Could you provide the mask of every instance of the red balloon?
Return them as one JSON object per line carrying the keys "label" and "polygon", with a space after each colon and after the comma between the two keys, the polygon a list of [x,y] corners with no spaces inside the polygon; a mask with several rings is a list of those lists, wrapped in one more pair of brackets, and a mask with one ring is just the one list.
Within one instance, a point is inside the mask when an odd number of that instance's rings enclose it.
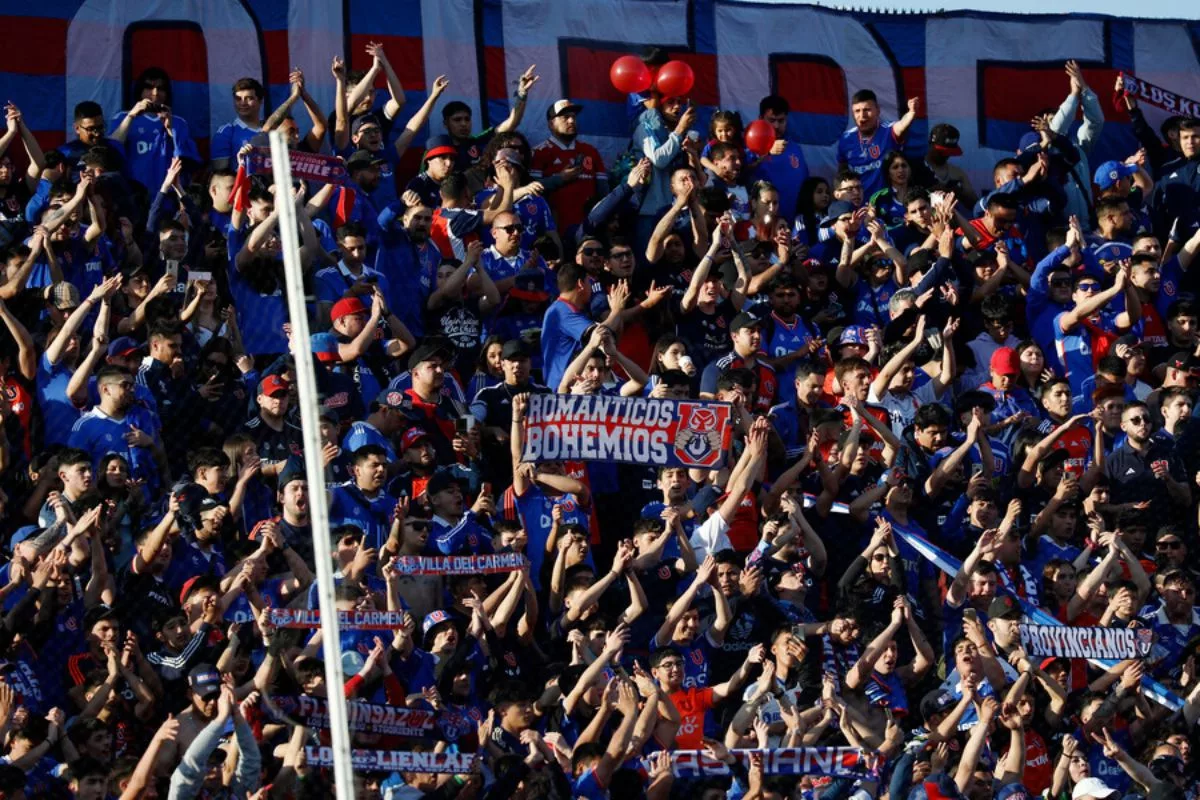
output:
{"label": "red balloon", "polygon": [[650,70],[642,60],[636,56],[626,55],[614,61],[610,69],[610,79],[613,86],[619,91],[625,93],[641,93],[650,88],[652,80]]}
{"label": "red balloon", "polygon": [[686,63],[677,59],[666,63],[659,69],[656,80],[656,89],[665,97],[680,97],[688,95],[694,84],[695,77],[692,68]]}
{"label": "red balloon", "polygon": [[765,120],[759,119],[749,123],[744,132],[744,140],[747,148],[752,152],[763,157],[769,153],[776,140],[776,136],[773,126]]}

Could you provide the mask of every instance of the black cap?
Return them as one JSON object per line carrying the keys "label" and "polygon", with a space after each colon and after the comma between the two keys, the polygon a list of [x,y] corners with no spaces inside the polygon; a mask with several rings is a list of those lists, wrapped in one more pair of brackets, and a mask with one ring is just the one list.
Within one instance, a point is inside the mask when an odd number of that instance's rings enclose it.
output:
{"label": "black cap", "polygon": [[1020,619],[1023,615],[1023,611],[1020,604],[1016,599],[1009,595],[999,595],[993,599],[988,608],[987,614],[989,619]]}
{"label": "black cap", "polygon": [[1193,371],[1200,367],[1195,358],[1188,351],[1179,351],[1171,356],[1166,363],[1169,368],[1178,370],[1189,371]]}
{"label": "black cap", "polygon": [[306,469],[302,459],[297,456],[293,455],[288,458],[278,476],[277,481],[277,487],[280,492],[293,480],[306,480]]}
{"label": "black cap", "polygon": [[461,488],[465,488],[463,481],[448,470],[442,469],[435,472],[428,482],[426,488],[426,496],[430,498],[444,490],[451,488],[453,485],[457,485]]}
{"label": "black cap", "polygon": [[361,149],[354,152],[345,162],[346,167],[350,172],[373,165],[385,163],[385,159],[367,150]]}
{"label": "black cap", "polygon": [[408,359],[408,367],[410,371],[421,363],[436,358],[447,358],[453,351],[453,346],[443,337],[426,337],[424,341],[413,350]]}
{"label": "black cap", "polygon": [[737,314],[730,323],[730,331],[733,332],[745,328],[760,327],[764,324],[762,319],[748,312],[743,311]]}
{"label": "black cap", "polygon": [[531,357],[531,353],[524,343],[519,339],[513,339],[506,342],[503,346],[501,356],[503,360],[522,360]]}
{"label": "black cap", "polygon": [[102,603],[90,609],[84,614],[83,627],[85,634],[90,633],[95,624],[103,620],[117,616],[115,609],[108,605]]}
{"label": "black cap", "polygon": [[959,143],[960,133],[957,128],[949,124],[943,123],[934,126],[930,131],[929,144],[947,155],[962,155],[962,150]]}
{"label": "black cap", "polygon": [[957,701],[951,693],[942,689],[938,689],[926,694],[920,702],[920,710],[925,721],[928,722],[936,714],[946,713],[956,705]]}
{"label": "black cap", "polygon": [[219,694],[222,686],[220,673],[215,666],[207,663],[198,663],[188,672],[188,684],[193,693],[202,698],[208,698]]}
{"label": "black cap", "polygon": [[1117,347],[1122,346],[1130,348],[1142,348],[1143,344],[1140,338],[1134,334],[1126,334],[1117,338],[1113,343],[1112,353],[1115,355]]}

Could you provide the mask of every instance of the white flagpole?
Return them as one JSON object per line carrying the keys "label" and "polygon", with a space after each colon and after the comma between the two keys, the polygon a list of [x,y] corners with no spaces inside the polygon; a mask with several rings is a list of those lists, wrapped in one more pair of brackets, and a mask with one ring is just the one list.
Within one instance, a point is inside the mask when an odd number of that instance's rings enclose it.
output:
{"label": "white flagpole", "polygon": [[354,790],[347,708],[343,687],[338,619],[335,601],[324,470],[321,457],[319,407],[314,369],[309,346],[310,336],[305,301],[295,205],[291,192],[291,174],[287,144],[282,132],[277,130],[269,134],[274,181],[276,188],[275,200],[284,266],[288,307],[292,336],[299,405],[301,416],[313,544],[316,563],[328,710],[332,745],[336,799],[353,800]]}

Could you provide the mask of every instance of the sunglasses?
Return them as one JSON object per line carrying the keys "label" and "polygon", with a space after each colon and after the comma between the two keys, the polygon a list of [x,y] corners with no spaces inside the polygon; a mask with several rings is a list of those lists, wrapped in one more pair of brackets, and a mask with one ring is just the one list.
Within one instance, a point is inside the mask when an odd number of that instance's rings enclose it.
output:
{"label": "sunglasses", "polygon": [[1183,547],[1183,543],[1178,540],[1174,540],[1170,541],[1160,541],[1156,543],[1156,549],[1162,550],[1169,549],[1180,549]]}
{"label": "sunglasses", "polygon": [[1091,292],[1099,291],[1100,287],[1098,283],[1088,282],[1078,284],[1077,289],[1078,291]]}
{"label": "sunglasses", "polygon": [[581,252],[586,256],[593,256],[602,255],[604,251],[600,248],[583,248]]}
{"label": "sunglasses", "polygon": [[1059,279],[1051,280],[1049,283],[1050,286],[1056,288],[1066,288],[1070,286],[1071,282],[1069,278],[1065,279]]}
{"label": "sunglasses", "polygon": [[405,523],[413,528],[412,529],[419,532],[430,530],[432,526],[431,522],[420,520],[409,520]]}
{"label": "sunglasses", "polygon": [[1139,415],[1128,418],[1128,422],[1132,424],[1137,424],[1137,425],[1149,423],[1149,417],[1145,415]]}
{"label": "sunglasses", "polygon": [[505,226],[494,226],[494,230],[497,230],[512,234],[518,233],[523,229],[518,223]]}

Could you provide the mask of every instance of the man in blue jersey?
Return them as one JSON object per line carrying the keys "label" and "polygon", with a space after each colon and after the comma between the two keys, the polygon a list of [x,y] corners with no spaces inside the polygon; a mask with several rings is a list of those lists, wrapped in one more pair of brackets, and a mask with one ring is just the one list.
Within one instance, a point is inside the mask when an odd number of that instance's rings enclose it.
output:
{"label": "man in blue jersey", "polygon": [[352,481],[331,488],[329,494],[329,521],[332,526],[353,525],[365,531],[364,544],[371,548],[380,548],[388,539],[396,501],[383,491],[386,479],[388,456],[384,448],[376,444],[367,444],[358,448],[352,455]]}
{"label": "man in blue jersey", "polygon": [[179,158],[199,163],[201,159],[185,119],[173,115],[170,106],[173,98],[170,80],[166,72],[158,67],[148,67],[136,80],[133,96],[139,99],[128,112],[119,112],[114,118],[115,127],[111,135],[112,140],[124,144],[129,176],[152,192],[161,185],[173,158]]}
{"label": "man in blue jersey", "polygon": [[125,369],[113,366],[104,366],[98,371],[96,379],[100,397],[100,403],[76,422],[68,440],[68,446],[83,449],[89,453],[97,465],[103,456],[114,452],[123,456],[129,465],[129,477],[145,482],[152,492],[159,484],[160,471],[166,466],[166,455],[158,435],[158,426],[151,411],[135,402],[134,379]]}
{"label": "man in blue jersey", "polygon": [[907,111],[901,119],[893,123],[882,123],[877,98],[872,90],[860,90],[851,97],[851,108],[854,124],[839,137],[837,148],[837,159],[840,167],[846,167],[861,176],[864,193],[868,197],[884,187],[882,172],[883,157],[889,152],[900,149],[909,128],[915,119],[920,102],[918,98],[910,98],[907,103]]}
{"label": "man in blue jersey", "polygon": [[[1112,287],[1102,291],[1099,279],[1085,273],[1075,277],[1073,294],[1074,308],[1061,313],[1056,317],[1054,330],[1055,348],[1071,386],[1073,406],[1083,403],[1082,386],[1084,379],[1095,373],[1096,361],[1105,354],[1117,337],[1117,331],[1127,331],[1140,316],[1141,308],[1127,268],[1121,268]],[[1126,295],[1125,311],[1116,314],[1104,310],[1122,293]]]}
{"label": "man in blue jersey", "polygon": [[[576,263],[563,263],[557,271],[558,298],[547,310],[543,319],[541,339],[545,385],[557,387],[564,373],[595,325],[588,313],[592,298],[592,284],[584,268]],[[609,293],[609,315],[601,324],[615,332],[629,289],[623,282],[618,282]]]}
{"label": "man in blue jersey", "polygon": [[801,186],[810,175],[801,145],[797,142],[786,140],[790,107],[786,99],[778,95],[769,95],[760,100],[758,117],[772,126],[777,139],[769,153],[760,158],[751,172],[752,181],[767,180],[779,191],[779,214],[782,219],[791,220],[795,217],[797,200]]}
{"label": "man in blue jersey", "polygon": [[219,169],[227,168],[233,164],[233,159],[240,149],[260,132],[262,127],[262,106],[266,95],[264,87],[255,78],[244,77],[234,83],[232,90],[236,119],[219,127],[210,143],[210,155],[213,167]]}
{"label": "man in blue jersey", "polygon": [[406,426],[407,418],[403,412],[402,393],[384,388],[373,403],[373,410],[366,419],[354,422],[342,441],[342,450],[352,454],[362,447],[368,445],[376,445],[384,450],[390,468],[393,464],[397,469],[401,466],[397,460],[394,444],[394,438]]}

